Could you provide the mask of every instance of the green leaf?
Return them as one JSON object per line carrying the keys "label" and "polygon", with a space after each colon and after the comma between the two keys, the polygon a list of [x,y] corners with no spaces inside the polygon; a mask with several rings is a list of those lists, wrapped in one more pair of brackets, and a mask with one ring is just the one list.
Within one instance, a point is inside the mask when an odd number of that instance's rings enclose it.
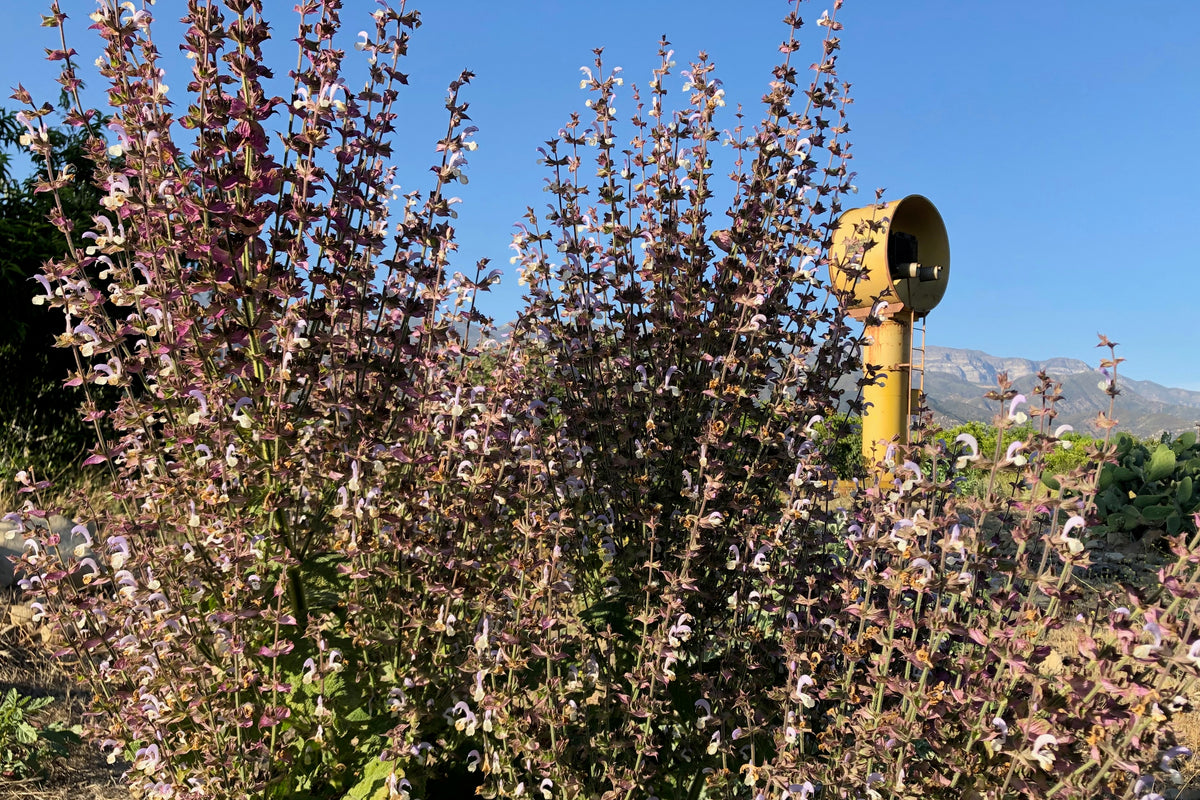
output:
{"label": "green leaf", "polygon": [[1057,479],[1047,474],[1042,474],[1041,483],[1049,489],[1053,491],[1058,491],[1061,487],[1061,485]]}
{"label": "green leaf", "polygon": [[1176,511],[1172,511],[1165,521],[1165,530],[1168,535],[1175,535],[1182,529],[1182,516]]}
{"label": "green leaf", "polygon": [[16,740],[19,744],[26,745],[32,745],[36,743],[38,739],[38,732],[33,726],[26,722],[21,721],[16,728]]}
{"label": "green leaf", "polygon": [[1127,497],[1114,487],[1111,487],[1099,493],[1096,500],[1097,506],[1103,513],[1110,513],[1121,509],[1127,502]]}
{"label": "green leaf", "polygon": [[1168,496],[1164,493],[1148,493],[1140,494],[1132,499],[1132,504],[1135,508],[1142,509],[1159,504],[1165,501]]}
{"label": "green leaf", "polygon": [[1171,506],[1161,505],[1148,506],[1142,510],[1142,515],[1145,520],[1152,522],[1158,522],[1166,519],[1174,510]]}
{"label": "green leaf", "polygon": [[621,598],[610,598],[596,603],[580,612],[580,619],[591,628],[602,631],[606,625],[611,627],[615,633],[623,634],[632,631],[632,622],[630,612],[626,603]]}
{"label": "green leaf", "polygon": [[1151,458],[1146,473],[1146,481],[1153,481],[1160,480],[1173,474],[1176,464],[1176,454],[1168,445],[1162,444],[1156,449]]}
{"label": "green leaf", "polygon": [[349,708],[344,713],[344,718],[347,723],[365,723],[371,721],[372,716],[369,712],[368,704],[363,700],[360,704],[356,704]]}
{"label": "green leaf", "polygon": [[1175,441],[1174,445],[1176,453],[1181,454],[1185,451],[1189,450],[1197,444],[1197,433],[1194,431],[1187,431],[1180,435]]}
{"label": "green leaf", "polygon": [[1186,507],[1193,495],[1193,481],[1191,476],[1184,476],[1177,485],[1176,492],[1176,500],[1181,508]]}
{"label": "green leaf", "polygon": [[371,760],[363,771],[362,778],[344,796],[343,800],[386,800],[389,793],[386,786],[386,781],[395,769],[399,780],[405,773],[391,761],[385,761],[376,758]]}
{"label": "green leaf", "polygon": [[44,696],[35,698],[25,698],[23,705],[26,711],[32,712],[40,710],[47,707],[53,703],[54,699],[49,696]]}
{"label": "green leaf", "polygon": [[1134,470],[1123,466],[1112,466],[1111,481],[1122,483],[1132,480],[1137,477],[1138,473]]}

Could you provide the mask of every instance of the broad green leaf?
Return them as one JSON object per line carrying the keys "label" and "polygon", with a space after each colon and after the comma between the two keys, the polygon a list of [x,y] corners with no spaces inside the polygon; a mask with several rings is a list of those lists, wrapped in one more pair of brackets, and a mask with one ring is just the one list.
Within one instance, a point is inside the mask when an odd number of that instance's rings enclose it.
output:
{"label": "broad green leaf", "polygon": [[1136,478],[1138,473],[1132,469],[1121,466],[1112,466],[1112,472],[1111,479],[1116,482],[1125,482]]}
{"label": "broad green leaf", "polygon": [[1135,508],[1142,509],[1160,504],[1166,500],[1166,494],[1162,493],[1148,493],[1139,495],[1132,500],[1132,504]]}
{"label": "broad green leaf", "polygon": [[1175,442],[1175,451],[1180,454],[1187,450],[1191,449],[1197,443],[1197,433],[1194,431],[1187,431],[1180,435]]}
{"label": "broad green leaf", "polygon": [[1049,489],[1053,491],[1057,491],[1062,487],[1058,480],[1048,474],[1044,474],[1041,479],[1041,483]]}
{"label": "broad green leaf", "polygon": [[16,740],[19,744],[26,745],[32,745],[36,743],[38,738],[37,730],[31,725],[25,722],[21,722],[17,725],[16,732]]}
{"label": "broad green leaf", "polygon": [[1176,500],[1181,507],[1185,507],[1188,502],[1192,499],[1193,491],[1193,481],[1191,476],[1184,476],[1177,485],[1176,494]]}
{"label": "broad green leaf", "polygon": [[399,779],[404,776],[403,770],[397,767],[394,762],[377,759],[372,759],[365,768],[361,779],[344,796],[343,800],[386,800],[389,794],[385,783],[395,769]]}
{"label": "broad green leaf", "polygon": [[1116,487],[1111,487],[1099,493],[1096,500],[1098,508],[1105,512],[1111,513],[1120,509],[1126,504],[1127,498]]}
{"label": "broad green leaf", "polygon": [[1160,480],[1173,474],[1176,464],[1176,456],[1173,450],[1167,445],[1163,444],[1158,447],[1153,454],[1146,472],[1146,481],[1153,481]]}
{"label": "broad green leaf", "polygon": [[32,698],[27,698],[27,702],[23,705],[27,711],[37,711],[47,707],[54,702],[53,698],[49,696],[42,696],[44,697]]}
{"label": "broad green leaf", "polygon": [[363,723],[368,722],[373,718],[364,699],[361,703],[344,711],[344,718],[349,723]]}
{"label": "broad green leaf", "polygon": [[1156,522],[1164,520],[1175,510],[1171,506],[1161,505],[1155,505],[1142,509],[1142,515],[1147,521]]}

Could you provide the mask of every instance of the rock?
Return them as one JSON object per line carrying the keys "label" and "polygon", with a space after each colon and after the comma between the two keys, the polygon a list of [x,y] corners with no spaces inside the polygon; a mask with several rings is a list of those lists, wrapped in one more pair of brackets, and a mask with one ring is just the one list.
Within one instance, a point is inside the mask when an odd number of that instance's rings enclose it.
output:
{"label": "rock", "polygon": [[1142,546],[1148,549],[1162,539],[1167,535],[1165,530],[1160,528],[1146,530],[1141,539]]}
{"label": "rock", "polygon": [[1122,547],[1128,545],[1133,541],[1129,533],[1122,531],[1109,531],[1107,535],[1107,542],[1110,547]]}
{"label": "rock", "polygon": [[14,627],[21,627],[32,626],[34,623],[34,611],[32,607],[23,603],[16,603],[9,608],[9,624]]}
{"label": "rock", "polygon": [[[66,563],[71,564],[83,558],[92,557],[92,551],[87,539],[96,532],[95,523],[87,523],[88,538],[75,531],[79,524],[64,516],[55,514],[46,519],[32,518],[29,522],[33,526],[60,536],[60,544],[51,553],[61,552]],[[10,515],[0,519],[0,588],[12,587],[20,578],[10,558],[20,558],[25,550],[25,541],[31,537],[28,529],[22,530],[19,520]]]}
{"label": "rock", "polygon": [[15,582],[14,567],[9,557],[19,557],[23,550],[24,535],[16,532],[17,526],[8,520],[0,519],[0,588],[6,588],[12,586]]}

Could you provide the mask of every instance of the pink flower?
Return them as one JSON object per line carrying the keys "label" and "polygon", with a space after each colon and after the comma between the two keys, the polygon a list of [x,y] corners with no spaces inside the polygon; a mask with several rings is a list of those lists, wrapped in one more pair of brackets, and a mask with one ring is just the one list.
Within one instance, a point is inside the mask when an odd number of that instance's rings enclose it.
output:
{"label": "pink flower", "polygon": [[42,286],[45,292],[45,296],[35,296],[32,300],[33,304],[38,305],[44,305],[48,300],[52,301],[54,297],[53,290],[47,278],[43,275],[39,274],[35,274],[32,279],[38,281]]}
{"label": "pink flower", "polygon": [[1022,394],[1018,394],[1011,400],[1007,418],[1019,425],[1025,422],[1028,418],[1026,414],[1017,410],[1018,406],[1026,402],[1026,397]]}
{"label": "pink flower", "polygon": [[968,462],[976,461],[980,458],[978,441],[973,435],[966,433],[962,433],[956,437],[955,443],[960,443],[965,445],[969,451],[969,455],[961,455],[956,461],[956,469],[963,469]]}
{"label": "pink flower", "polygon": [[1049,771],[1056,759],[1056,755],[1053,749],[1058,743],[1057,737],[1049,733],[1038,736],[1029,754],[1036,760],[1043,770]]}

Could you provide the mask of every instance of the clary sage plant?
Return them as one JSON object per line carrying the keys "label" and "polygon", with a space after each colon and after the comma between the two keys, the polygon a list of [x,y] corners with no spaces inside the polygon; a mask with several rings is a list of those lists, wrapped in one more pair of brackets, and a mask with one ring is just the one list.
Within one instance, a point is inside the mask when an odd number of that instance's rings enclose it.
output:
{"label": "clary sage plant", "polygon": [[[262,0],[188,0],[182,47],[193,65],[168,94],[151,7],[103,0],[93,16],[111,118],[105,129],[80,99],[75,50],[65,42],[51,54],[73,106],[65,122],[87,131],[105,210],[86,231],[57,216],[71,250],[45,265],[40,300],[66,321],[60,344],[75,349],[85,416],[106,423],[87,465],[112,477],[111,507],[91,511],[99,528],[77,560],[63,560],[29,529],[25,585],[94,695],[89,737],[126,765],[135,797],[379,798],[447,796],[452,777],[493,798],[1156,798],[1178,772],[1172,721],[1193,699],[1198,673],[1196,542],[1172,541],[1178,560],[1153,587],[1083,595],[1090,496],[1105,448],[1067,477],[1044,476],[1058,387],[1047,377],[1034,397],[1040,428],[1015,450],[990,455],[931,430],[849,494],[836,491],[822,442],[851,397],[862,345],[826,276],[832,232],[852,190],[846,85],[837,78],[841,2],[806,25],[794,3],[759,115],[734,114],[707,56],[679,68],[664,40],[660,64],[643,87],[628,86],[599,56],[583,73],[587,104],[542,150],[552,200],[546,213],[529,212],[512,243],[526,302],[502,336],[474,304],[502,272],[454,267],[454,207],[476,139],[464,103],[470,72],[451,84],[429,188],[395,196],[392,137],[405,122],[401,62],[420,17],[404,6],[375,10],[366,32],[342,38],[340,1],[304,0],[295,9],[296,66],[268,64],[262,46],[271,35]],[[18,87],[29,146],[45,158],[47,109]],[[984,496],[966,502],[955,491],[960,462],[995,468]],[[38,514],[45,481],[24,473],[22,524]],[[1003,381],[994,394],[1005,427],[1025,401]],[[53,195],[74,177],[49,170],[41,187]],[[94,400],[95,384],[121,390],[115,406]],[[369,77],[360,91],[343,78],[349,64]],[[821,37],[802,49],[799,36],[811,25]],[[56,3],[46,25],[63,28]],[[994,476],[1019,474],[1007,491]]]}

